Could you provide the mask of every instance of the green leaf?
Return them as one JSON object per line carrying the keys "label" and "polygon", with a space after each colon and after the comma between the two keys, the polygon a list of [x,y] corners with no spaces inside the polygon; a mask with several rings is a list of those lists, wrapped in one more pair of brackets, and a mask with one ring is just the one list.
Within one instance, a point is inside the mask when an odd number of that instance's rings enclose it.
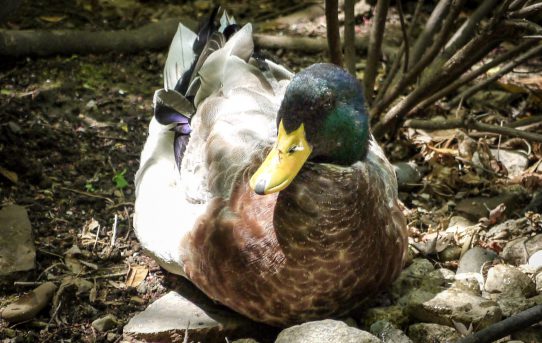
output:
{"label": "green leaf", "polygon": [[127,170],[125,168],[123,171],[114,175],[113,180],[115,182],[116,188],[121,189],[121,190],[128,186],[128,182],[126,180],[124,176]]}

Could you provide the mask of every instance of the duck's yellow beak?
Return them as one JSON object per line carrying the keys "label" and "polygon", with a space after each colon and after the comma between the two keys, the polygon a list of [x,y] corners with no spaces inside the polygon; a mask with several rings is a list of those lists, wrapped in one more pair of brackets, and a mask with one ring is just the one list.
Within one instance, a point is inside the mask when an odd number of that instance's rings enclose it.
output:
{"label": "duck's yellow beak", "polygon": [[280,191],[286,188],[292,181],[298,173],[308,158],[312,150],[306,139],[304,125],[302,124],[294,131],[288,134],[284,128],[282,120],[279,125],[277,140],[273,148],[260,167],[250,179],[250,187],[259,195],[268,194]]}

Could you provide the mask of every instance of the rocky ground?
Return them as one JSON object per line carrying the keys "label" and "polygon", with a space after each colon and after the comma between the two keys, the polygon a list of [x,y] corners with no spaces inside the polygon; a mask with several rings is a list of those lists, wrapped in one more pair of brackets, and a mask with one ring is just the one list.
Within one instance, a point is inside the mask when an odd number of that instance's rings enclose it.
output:
{"label": "rocky ground", "polygon": [[[405,129],[383,143],[389,157],[396,164],[411,235],[411,261],[397,282],[375,303],[343,320],[325,320],[280,330],[257,325],[209,302],[187,283],[165,272],[143,254],[130,228],[134,197],[133,179],[152,110],[153,90],[160,88],[166,51],[143,51],[132,55],[111,54],[106,55],[4,58],[0,62],[0,310],[2,314],[0,337],[8,342],[71,341],[171,340],[208,342],[252,338],[260,342],[374,341],[399,342],[449,342],[542,302],[542,233],[540,196],[542,149],[541,143],[490,134],[469,134],[455,129],[436,131]],[[11,29],[46,28],[112,29],[132,28],[166,17],[183,16],[200,17],[209,10],[210,2],[200,0],[179,5],[173,1],[153,2],[131,0],[27,2],[2,27]],[[463,104],[486,122],[506,124],[541,114],[541,61],[535,60]],[[300,9],[285,1],[274,2],[261,0],[229,2],[226,6],[242,20],[261,21]],[[326,58],[324,54],[306,54],[282,50],[268,52],[293,71]],[[285,28],[269,26],[260,28],[275,33],[280,29],[307,36],[322,36],[324,19],[320,17]],[[511,335],[505,341],[542,342],[542,329],[533,327]],[[454,115],[435,106],[430,112],[440,116]],[[523,126],[527,130],[540,132],[540,122]],[[366,29],[367,15],[357,17],[362,31]],[[360,77],[364,67],[358,64]],[[195,324],[192,315],[201,319]]]}

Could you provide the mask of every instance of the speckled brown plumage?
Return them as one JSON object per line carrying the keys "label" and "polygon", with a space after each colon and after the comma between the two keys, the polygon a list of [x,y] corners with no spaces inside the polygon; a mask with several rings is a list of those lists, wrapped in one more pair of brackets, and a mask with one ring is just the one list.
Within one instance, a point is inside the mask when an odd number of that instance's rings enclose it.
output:
{"label": "speckled brown plumage", "polygon": [[248,186],[248,171],[238,178],[230,200],[216,198],[212,201],[206,215],[199,220],[196,228],[183,243],[185,271],[188,277],[210,297],[255,320],[278,326],[283,326],[326,317],[343,315],[359,305],[367,297],[389,284],[398,274],[402,268],[407,243],[404,218],[395,200],[390,204],[386,192],[385,178],[381,178],[381,172],[374,164],[357,162],[353,167],[344,168],[321,164],[307,164],[289,187],[277,195],[257,196]]}

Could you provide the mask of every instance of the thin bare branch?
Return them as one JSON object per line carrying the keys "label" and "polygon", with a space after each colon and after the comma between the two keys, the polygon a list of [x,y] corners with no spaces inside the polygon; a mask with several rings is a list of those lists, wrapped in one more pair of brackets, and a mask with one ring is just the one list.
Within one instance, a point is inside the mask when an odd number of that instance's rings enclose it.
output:
{"label": "thin bare branch", "polygon": [[542,135],[537,133],[520,130],[514,128],[488,124],[482,123],[471,117],[468,117],[464,119],[436,120],[423,120],[413,119],[407,120],[404,124],[405,127],[429,130],[438,130],[458,128],[462,128],[500,134],[507,136],[518,137],[538,142],[542,142]]}
{"label": "thin bare branch", "polygon": [[515,58],[504,66],[496,73],[482,82],[479,83],[471,87],[464,91],[449,102],[449,106],[454,106],[460,102],[461,100],[465,100],[473,95],[477,92],[498,79],[503,75],[509,72],[517,66],[523,63],[532,57],[536,56],[542,52],[542,43],[532,48],[523,54]]}
{"label": "thin bare branch", "polygon": [[338,11],[338,0],[325,0],[325,10],[327,30],[327,39],[329,48],[330,60],[333,63],[339,66],[342,66],[342,55],[341,42],[339,30]]}
{"label": "thin bare branch", "polygon": [[532,41],[526,41],[504,53],[499,55],[489,62],[480,67],[469,72],[463,75],[458,79],[431,96],[419,103],[412,112],[416,112],[422,109],[455,91],[460,87],[466,84],[496,66],[516,56],[527,48],[532,45]]}
{"label": "thin bare branch", "polygon": [[[436,36],[432,45],[419,61],[414,65],[404,77],[400,80],[398,84],[392,87],[391,91],[386,94],[380,101],[373,106],[370,113],[372,117],[378,116],[383,110],[391,104],[407,86],[417,79],[426,67],[437,55],[446,42],[450,32],[460,11],[466,0],[453,0],[450,10],[441,30]],[[395,115],[388,112],[381,120],[380,124],[384,124],[390,121]]]}
{"label": "thin bare branch", "polygon": [[404,14],[401,0],[396,0],[397,9],[398,9],[401,27],[403,38],[404,58],[403,73],[407,74],[406,73],[408,69],[409,65],[409,42],[408,35],[404,18]]}
{"label": "thin bare branch", "polygon": [[366,67],[364,75],[364,89],[366,101],[370,104],[372,103],[375,82],[379,63],[381,55],[381,49],[386,20],[389,4],[389,0],[378,0],[375,11],[375,15],[371,29],[369,43],[369,47]]}
{"label": "thin bare branch", "polygon": [[[400,73],[398,73],[399,68],[401,64],[401,57],[405,52],[405,42],[403,42],[400,47],[399,51],[395,56],[392,65],[386,75],[384,82],[379,86],[378,90],[377,95],[374,102],[379,102],[388,89],[395,77],[398,77]],[[409,40],[413,37],[413,33],[420,16],[421,10],[423,6],[423,0],[418,0],[411,22],[409,26],[408,33]]]}
{"label": "thin bare branch", "polygon": [[484,17],[486,17],[495,7],[499,0],[485,0],[468,18],[454,34],[446,45],[444,50],[441,55],[440,59],[446,60],[450,57],[463,46],[473,37],[478,26]]}
{"label": "thin bare branch", "polygon": [[345,64],[346,68],[352,75],[356,76],[356,69],[355,64],[356,60],[355,47],[355,17],[354,10],[355,0],[345,0],[344,5],[345,18],[344,27],[344,50]]}
{"label": "thin bare branch", "polygon": [[528,1],[529,0],[514,0],[509,7],[509,9],[514,11],[519,9],[523,7]]}
{"label": "thin bare branch", "polygon": [[493,342],[512,333],[528,327],[542,320],[542,304],[540,304],[511,316],[501,321],[491,325],[477,332],[463,338],[458,341],[458,343],[486,343]]}
{"label": "thin bare branch", "polygon": [[440,0],[429,17],[423,30],[418,37],[415,43],[411,53],[410,60],[414,61],[418,61],[426,50],[430,43],[432,39],[438,31],[447,15],[452,0]]}
{"label": "thin bare branch", "polygon": [[520,9],[511,13],[510,14],[510,18],[526,18],[542,13],[542,1],[541,3],[537,3]]}

